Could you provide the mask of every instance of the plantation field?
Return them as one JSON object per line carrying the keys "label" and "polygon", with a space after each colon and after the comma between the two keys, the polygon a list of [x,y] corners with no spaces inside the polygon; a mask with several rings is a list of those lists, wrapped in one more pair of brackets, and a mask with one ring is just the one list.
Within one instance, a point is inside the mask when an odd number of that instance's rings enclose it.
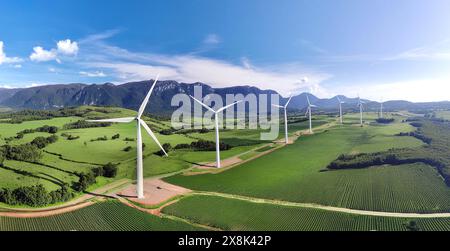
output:
{"label": "plantation field", "polygon": [[283,230],[288,231],[369,231],[373,230],[384,231],[405,231],[410,221],[415,221],[419,230],[437,230],[450,231],[450,221],[446,218],[414,219],[382,217],[374,216],[356,215],[338,212],[334,212],[318,209],[294,207],[249,202],[241,200],[202,195],[195,195],[183,198],[182,200],[163,209],[163,213],[180,217],[196,223],[207,225],[225,230],[240,231],[238,230],[251,231],[279,231]]}
{"label": "plantation field", "polygon": [[424,144],[415,138],[394,136],[396,133],[414,130],[408,123],[399,123],[395,124],[359,127],[351,125],[337,126],[327,131],[310,136],[301,137],[294,143],[269,154],[218,174],[207,174],[192,176],[178,175],[166,178],[168,182],[196,190],[211,191],[288,201],[314,203],[325,205],[358,209],[400,212],[435,212],[450,211],[450,190],[432,167],[420,164],[412,165],[378,167],[356,170],[325,171],[327,165],[342,153],[373,152],[385,150],[396,147],[419,147]]}
{"label": "plantation field", "polygon": [[202,229],[183,222],[175,221],[170,219],[157,217],[137,210],[124,205],[119,202],[114,202],[110,201],[97,203],[93,205],[73,212],[47,217],[39,218],[18,218],[0,217],[0,231],[153,231],[187,231],[202,230]]}

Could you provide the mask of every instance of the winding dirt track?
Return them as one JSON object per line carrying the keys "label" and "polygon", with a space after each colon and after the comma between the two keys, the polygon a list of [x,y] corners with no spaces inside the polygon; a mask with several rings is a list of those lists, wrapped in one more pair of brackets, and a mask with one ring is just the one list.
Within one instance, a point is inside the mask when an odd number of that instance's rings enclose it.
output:
{"label": "winding dirt track", "polygon": [[308,203],[302,203],[283,201],[250,197],[245,196],[228,194],[213,192],[203,192],[197,191],[192,194],[203,195],[209,195],[221,197],[225,198],[236,199],[256,203],[260,203],[276,205],[296,207],[304,208],[308,208],[319,209],[329,211],[346,213],[360,215],[377,216],[386,217],[409,218],[450,218],[450,213],[429,213],[425,214],[415,213],[401,213],[393,212],[371,211],[354,209],[337,207]]}

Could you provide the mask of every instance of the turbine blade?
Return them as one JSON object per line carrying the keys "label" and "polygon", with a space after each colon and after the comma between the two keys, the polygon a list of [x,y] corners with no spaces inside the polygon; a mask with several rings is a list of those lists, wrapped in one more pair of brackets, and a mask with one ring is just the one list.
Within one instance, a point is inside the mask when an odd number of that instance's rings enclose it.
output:
{"label": "turbine blade", "polygon": [[284,107],[286,108],[290,102],[292,98],[292,96],[290,96],[287,102]]}
{"label": "turbine blade", "polygon": [[158,74],[157,76],[154,81],[154,82],[146,96],[138,111],[138,116],[136,117],[140,118],[142,115],[147,105],[152,92],[158,80],[159,76]]}
{"label": "turbine blade", "polygon": [[190,95],[189,95],[193,100],[202,105],[202,106],[215,113],[217,111],[215,111],[211,108],[194,97]]}
{"label": "turbine blade", "polygon": [[140,120],[140,123],[148,133],[151,137],[156,143],[164,153],[167,157],[168,155],[158,140],[154,134],[148,126],[143,120]]}
{"label": "turbine blade", "polygon": [[310,105],[310,107],[319,107],[316,105]]}
{"label": "turbine blade", "polygon": [[284,107],[279,105],[273,104],[272,105],[272,106],[280,108],[286,108]]}
{"label": "turbine blade", "polygon": [[243,101],[241,100],[239,101],[238,101],[226,106],[219,109],[218,109],[216,113],[218,113],[235,105]]}
{"label": "turbine blade", "polygon": [[311,105],[308,95],[306,95],[308,104],[310,106]]}
{"label": "turbine blade", "polygon": [[109,119],[93,120],[85,120],[88,122],[103,122],[120,123],[128,123],[136,119],[134,118],[136,117],[126,117],[122,118],[115,118]]}
{"label": "turbine blade", "polygon": [[342,103],[340,98],[338,97],[340,96],[336,96],[338,100],[339,103]]}

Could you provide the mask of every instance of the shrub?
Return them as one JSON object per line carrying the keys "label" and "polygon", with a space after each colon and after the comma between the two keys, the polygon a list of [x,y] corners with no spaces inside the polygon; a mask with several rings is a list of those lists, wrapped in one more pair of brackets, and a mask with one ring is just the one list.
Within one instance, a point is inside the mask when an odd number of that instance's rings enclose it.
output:
{"label": "shrub", "polygon": [[2,150],[4,154],[4,158],[11,160],[25,161],[32,162],[37,162],[42,156],[40,149],[36,146],[32,144],[24,144],[22,145],[13,146],[7,145],[2,146]]}
{"label": "shrub", "polygon": [[67,140],[76,140],[80,138],[80,136],[76,136],[70,135],[67,137]]}
{"label": "shrub", "polygon": [[96,183],[96,177],[94,172],[92,171],[90,171],[90,172],[78,174],[79,176],[79,182],[74,184],[74,189],[79,192],[84,191],[91,185],[95,183]]}
{"label": "shrub", "polygon": [[190,144],[182,143],[181,144],[177,144],[174,148],[175,149],[188,149],[190,148]]}
{"label": "shrub", "polygon": [[117,164],[109,163],[108,163],[102,167],[103,171],[103,175],[104,177],[111,178],[116,177],[118,169]]}
{"label": "shrub", "polygon": [[[190,146],[191,146],[192,149],[200,151],[214,151],[216,150],[216,146],[215,142],[202,140],[198,140],[197,142],[192,142]],[[220,150],[228,150],[232,148],[231,145],[223,143],[220,143],[219,146]]]}
{"label": "shrub", "polygon": [[105,136],[101,137],[99,137],[95,139],[94,139],[89,140],[92,142],[97,141],[106,141],[109,139]]}
{"label": "shrub", "polygon": [[49,137],[36,137],[30,144],[34,145],[40,149],[44,148],[49,144],[55,143],[57,141],[58,137],[55,135],[53,135]]}
{"label": "shrub", "polygon": [[116,134],[112,136],[112,140],[119,139],[120,138],[120,134]]}
{"label": "shrub", "polygon": [[380,118],[376,119],[377,124],[378,123],[387,124],[391,123],[395,121],[394,118]]}
{"label": "shrub", "polygon": [[94,122],[88,122],[84,120],[78,120],[78,121],[71,123],[66,124],[62,127],[67,130],[70,129],[75,129],[90,128],[103,127],[107,127],[112,125],[112,123],[106,122],[98,122],[100,123]]}
{"label": "shrub", "polygon": [[132,150],[132,147],[130,146],[128,146],[124,148],[123,151],[128,152]]}
{"label": "shrub", "polygon": [[[170,143],[164,143],[162,146],[165,152],[168,153],[172,150],[172,147]],[[161,156],[165,156],[164,152],[161,150],[157,152],[155,152],[156,155]]]}

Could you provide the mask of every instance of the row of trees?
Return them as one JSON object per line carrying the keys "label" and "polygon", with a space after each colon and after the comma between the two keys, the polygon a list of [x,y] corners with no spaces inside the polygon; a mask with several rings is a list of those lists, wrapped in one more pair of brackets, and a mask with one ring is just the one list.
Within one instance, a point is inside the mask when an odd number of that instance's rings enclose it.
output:
{"label": "row of trees", "polygon": [[63,184],[60,189],[54,191],[48,192],[43,185],[40,185],[20,187],[15,189],[4,188],[0,190],[0,202],[2,202],[11,205],[26,205],[35,207],[38,206],[45,206],[45,205],[68,201],[74,197],[74,195],[67,184]]}
{"label": "row of trees", "polygon": [[[174,147],[174,149],[190,149],[196,151],[215,151],[216,149],[216,143],[212,141],[200,140],[196,141],[195,141],[190,144],[184,144],[186,143],[179,144]],[[222,143],[219,144],[220,150],[228,150],[232,148],[232,146],[228,144],[220,142]]]}
{"label": "row of trees", "polygon": [[112,125],[112,123],[106,122],[100,122],[98,123],[90,122],[83,120],[78,120],[78,121],[66,124],[62,127],[66,130],[73,129],[92,128],[101,127],[107,127]]}

